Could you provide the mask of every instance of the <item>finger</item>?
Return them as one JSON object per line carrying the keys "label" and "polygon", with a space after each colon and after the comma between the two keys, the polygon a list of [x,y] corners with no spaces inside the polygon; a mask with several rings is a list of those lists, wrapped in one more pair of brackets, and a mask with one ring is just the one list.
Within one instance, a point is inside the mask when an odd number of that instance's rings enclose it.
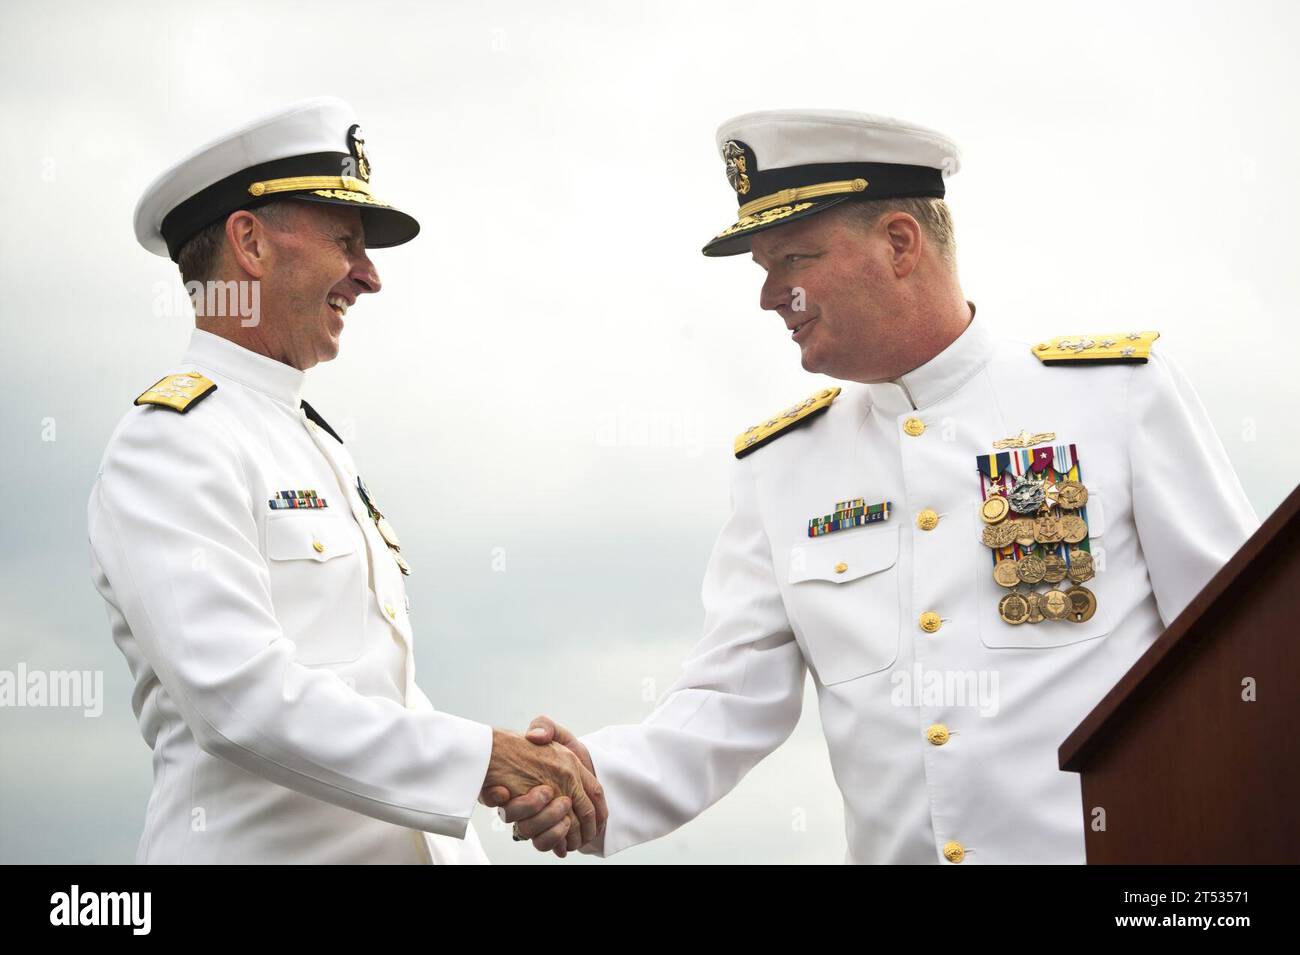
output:
{"label": "finger", "polygon": [[580,774],[585,792],[592,802],[596,814],[595,823],[598,831],[603,829],[608,817],[608,810],[603,788],[595,775],[583,767]]}
{"label": "finger", "polygon": [[531,742],[541,745],[545,745],[551,742],[556,732],[556,724],[548,717],[543,715],[535,718],[525,733],[525,737]]}
{"label": "finger", "polygon": [[538,850],[544,852],[549,851],[555,848],[564,846],[566,837],[571,827],[570,817],[566,816],[550,829],[534,838],[533,843]]}
{"label": "finger", "polygon": [[599,834],[599,829],[597,823],[597,812],[593,803],[580,783],[576,787],[576,792],[572,793],[573,809],[578,818],[582,840],[581,844],[584,845],[595,840]]}
{"label": "finger", "polygon": [[501,809],[501,816],[504,821],[511,823],[530,818],[538,814],[549,805],[553,797],[552,787],[546,785],[542,785],[533,788],[527,793],[511,800]]}
{"label": "finger", "polygon": [[522,820],[515,824],[515,831],[520,837],[530,840],[552,828],[570,815],[570,802],[567,797],[560,797],[553,800],[543,809],[535,815]]}
{"label": "finger", "polygon": [[485,805],[489,807],[496,807],[505,804],[510,798],[509,790],[502,786],[490,786],[483,789],[480,794],[480,801]]}
{"label": "finger", "polygon": [[581,847],[581,837],[579,829],[571,827],[570,831],[566,839],[566,845],[565,847],[567,851],[578,851]]}

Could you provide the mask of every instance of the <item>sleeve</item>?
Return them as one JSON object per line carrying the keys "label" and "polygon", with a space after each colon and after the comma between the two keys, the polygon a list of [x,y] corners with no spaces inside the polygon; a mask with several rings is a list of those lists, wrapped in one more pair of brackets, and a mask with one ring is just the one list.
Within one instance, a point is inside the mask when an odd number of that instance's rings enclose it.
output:
{"label": "sleeve", "polygon": [[732,473],[732,513],[717,539],[704,579],[702,594],[705,611],[704,636],[685,662],[681,674],[652,713],[640,724],[608,727],[583,738],[607,798],[609,813],[601,856],[665,835],[698,815],[729,792],[752,767],[789,737],[800,716],[806,668],[785,612],[773,568],[769,544],[761,523],[749,461],[739,461]]}
{"label": "sleeve", "polygon": [[491,748],[491,727],[435,711],[409,709],[394,700],[365,696],[350,688],[336,672],[295,663],[293,642],[281,632],[272,603],[269,572],[260,549],[249,486],[232,436],[216,421],[147,408],[120,430],[107,455],[89,503],[89,535],[98,584],[202,750],[284,787],[400,826],[463,838],[486,771]]}
{"label": "sleeve", "polygon": [[1130,417],[1130,466],[1134,519],[1161,618],[1167,627],[1260,525],[1206,412],[1182,369],[1169,356],[1153,351],[1148,364],[1137,366],[1130,380],[1127,404]]}

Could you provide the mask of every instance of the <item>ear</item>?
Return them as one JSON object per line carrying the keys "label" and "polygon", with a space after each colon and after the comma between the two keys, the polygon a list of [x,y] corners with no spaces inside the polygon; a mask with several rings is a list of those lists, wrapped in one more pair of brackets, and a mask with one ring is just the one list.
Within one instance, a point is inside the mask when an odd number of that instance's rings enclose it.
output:
{"label": "ear", "polygon": [[240,270],[255,279],[262,279],[267,271],[273,253],[269,242],[268,229],[265,223],[249,210],[240,210],[228,216],[225,226],[225,234],[229,253]]}
{"label": "ear", "polygon": [[902,278],[907,276],[916,266],[920,258],[923,242],[922,228],[915,218],[904,212],[896,212],[887,215],[882,225],[891,248],[893,268],[897,277]]}

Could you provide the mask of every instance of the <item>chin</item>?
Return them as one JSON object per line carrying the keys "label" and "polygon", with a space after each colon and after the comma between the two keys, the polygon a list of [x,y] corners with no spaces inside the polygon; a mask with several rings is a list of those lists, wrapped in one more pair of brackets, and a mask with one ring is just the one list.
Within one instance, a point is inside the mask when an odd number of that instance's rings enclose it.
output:
{"label": "chin", "polygon": [[801,364],[804,370],[816,374],[823,373],[825,370],[822,362],[818,359],[815,349],[805,349],[800,353]]}

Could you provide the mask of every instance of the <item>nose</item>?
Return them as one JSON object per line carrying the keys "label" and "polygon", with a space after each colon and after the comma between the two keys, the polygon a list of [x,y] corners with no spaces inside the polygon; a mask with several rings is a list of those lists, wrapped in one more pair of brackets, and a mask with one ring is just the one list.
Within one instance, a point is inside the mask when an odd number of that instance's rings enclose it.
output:
{"label": "nose", "polygon": [[374,293],[379,292],[382,286],[377,270],[365,251],[361,251],[354,264],[349,276],[360,288],[362,293]]}
{"label": "nose", "polygon": [[760,294],[760,308],[764,310],[776,310],[791,303],[791,290],[789,286],[781,282],[773,269],[773,272],[768,274],[762,286]]}

